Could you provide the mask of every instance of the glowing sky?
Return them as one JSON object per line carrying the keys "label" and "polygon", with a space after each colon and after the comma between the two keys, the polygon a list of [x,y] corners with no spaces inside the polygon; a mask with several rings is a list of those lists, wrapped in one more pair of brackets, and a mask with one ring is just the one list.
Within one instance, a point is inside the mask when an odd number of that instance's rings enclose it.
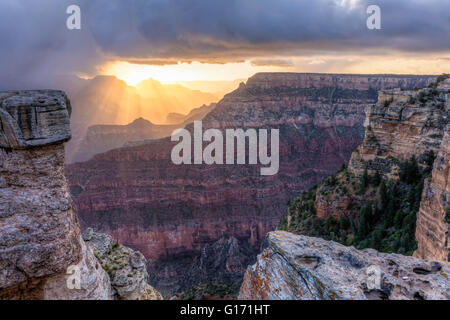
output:
{"label": "glowing sky", "polygon": [[439,74],[446,70],[450,72],[450,59],[439,55],[435,56],[416,56],[412,57],[392,55],[388,57],[368,56],[348,56],[344,57],[322,56],[310,58],[298,58],[292,57],[286,65],[263,65],[250,61],[221,64],[215,64],[194,62],[165,65],[157,65],[135,64],[123,61],[110,62],[100,68],[100,73],[115,76],[133,86],[148,78],[152,78],[164,84],[177,83],[188,81],[231,81],[237,79],[246,79],[258,72],[304,72],[347,73],[366,74],[364,73],[393,74]]}
{"label": "glowing sky", "polygon": [[[60,76],[72,76],[93,77],[100,74],[114,75],[132,85],[147,78],[153,78],[164,83],[191,81],[245,79],[257,72],[265,71],[351,73],[376,73],[439,74],[450,71],[450,0],[203,0],[132,0],[122,1],[100,0],[1,0],[0,5],[0,90],[11,86],[26,87],[23,83],[37,83],[41,85],[57,83]],[[82,13],[82,30],[66,29],[67,6],[78,3]],[[375,3],[381,7],[382,30],[368,30],[366,26],[367,7]]]}
{"label": "glowing sky", "polygon": [[195,62],[189,63],[180,63],[172,65],[156,65],[134,64],[122,61],[109,63],[103,67],[101,73],[108,75],[113,75],[126,82],[130,85],[136,85],[140,82],[149,78],[152,78],[164,84],[191,81],[231,81],[237,79],[247,78],[258,72],[269,72],[284,71],[288,68],[269,66],[253,66],[250,61],[239,63],[213,64]]}

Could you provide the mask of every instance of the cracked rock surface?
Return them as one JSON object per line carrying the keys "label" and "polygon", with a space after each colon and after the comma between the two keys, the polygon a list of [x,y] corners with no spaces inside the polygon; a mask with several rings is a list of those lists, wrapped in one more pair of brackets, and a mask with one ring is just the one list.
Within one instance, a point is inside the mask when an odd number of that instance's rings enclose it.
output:
{"label": "cracked rock surface", "polygon": [[396,254],[383,254],[372,249],[358,250],[353,247],[347,247],[331,241],[303,236],[280,231],[268,233],[267,239],[268,247],[259,255],[256,264],[248,267],[240,293],[239,299],[261,299],[316,300],[320,299],[331,300],[344,300],[348,299],[367,300],[415,300],[450,300],[450,263],[426,261]]}

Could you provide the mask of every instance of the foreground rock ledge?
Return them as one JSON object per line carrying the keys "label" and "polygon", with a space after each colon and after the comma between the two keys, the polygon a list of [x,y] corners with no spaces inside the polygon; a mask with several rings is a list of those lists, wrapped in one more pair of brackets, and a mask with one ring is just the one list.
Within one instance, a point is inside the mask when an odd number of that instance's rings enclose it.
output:
{"label": "foreground rock ledge", "polygon": [[[399,299],[440,300],[450,300],[450,264],[443,262],[432,262],[395,254],[383,254],[372,249],[358,250],[353,247],[346,247],[337,243],[317,238],[313,238],[280,231],[268,233],[267,239],[268,247],[258,257],[256,264],[248,268],[239,295],[239,299],[287,300],[344,300],[348,299],[365,300],[376,300],[380,299],[395,300]],[[374,288],[372,279],[380,278],[380,287]],[[373,270],[380,270],[380,277],[374,277]]]}

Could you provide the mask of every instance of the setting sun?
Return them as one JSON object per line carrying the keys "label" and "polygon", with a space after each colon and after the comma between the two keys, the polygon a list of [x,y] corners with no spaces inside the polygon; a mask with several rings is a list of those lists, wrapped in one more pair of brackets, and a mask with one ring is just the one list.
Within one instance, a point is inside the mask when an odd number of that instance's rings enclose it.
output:
{"label": "setting sun", "polygon": [[103,68],[102,73],[109,75],[113,75],[129,84],[127,85],[135,86],[144,80],[151,78],[156,80],[164,84],[185,82],[188,81],[231,81],[236,79],[247,78],[258,72],[274,72],[281,71],[281,67],[269,66],[256,66],[249,62],[218,64],[212,64],[195,62],[189,63],[181,63],[169,65],[157,65],[135,64],[122,61],[107,64]]}

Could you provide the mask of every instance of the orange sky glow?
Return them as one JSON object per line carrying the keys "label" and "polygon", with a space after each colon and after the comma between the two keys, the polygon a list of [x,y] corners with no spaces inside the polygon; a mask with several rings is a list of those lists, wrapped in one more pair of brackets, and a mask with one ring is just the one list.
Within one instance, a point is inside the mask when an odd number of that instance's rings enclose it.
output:
{"label": "orange sky glow", "polygon": [[124,61],[116,61],[107,63],[99,68],[99,74],[112,75],[124,81],[129,85],[134,86],[150,77],[164,84],[179,83],[190,81],[232,81],[238,79],[246,79],[259,72],[309,72],[332,73],[403,74],[440,74],[450,69],[450,56],[402,56],[390,55],[388,56],[328,56],[296,57],[284,58],[290,64],[282,65],[262,65],[254,63],[250,60],[243,62],[219,64],[194,62],[190,63],[182,62],[170,65],[157,65],[135,64]]}

